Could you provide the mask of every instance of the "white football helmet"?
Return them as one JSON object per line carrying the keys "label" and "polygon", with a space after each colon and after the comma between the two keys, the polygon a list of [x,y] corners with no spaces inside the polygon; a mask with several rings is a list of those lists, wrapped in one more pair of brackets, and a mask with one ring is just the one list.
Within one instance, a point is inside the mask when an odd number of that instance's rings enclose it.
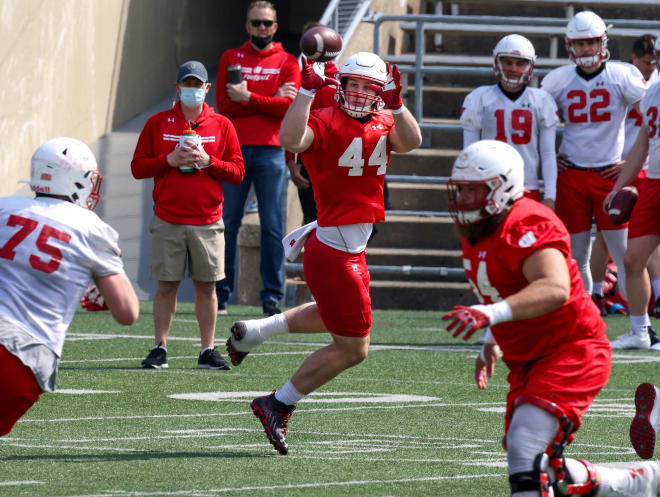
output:
{"label": "white football helmet", "polygon": [[[571,60],[581,67],[592,67],[601,61],[603,62],[609,60],[610,54],[607,45],[608,38],[606,32],[607,28],[603,20],[596,13],[589,11],[582,11],[575,15],[569,22],[566,28],[565,42],[567,51]],[[600,45],[597,53],[591,56],[578,56],[573,46],[573,42],[577,40],[587,40],[589,39],[599,39]]]}
{"label": "white football helmet", "polygon": [[448,209],[455,223],[462,225],[470,225],[506,211],[514,202],[524,195],[524,163],[522,157],[512,146],[498,140],[482,140],[469,145],[459,155],[454,164],[448,186]]}
{"label": "white football helmet", "polygon": [[359,52],[348,57],[340,67],[336,77],[341,83],[341,87],[337,89],[335,97],[341,108],[350,116],[359,118],[384,108],[384,103],[379,96],[361,92],[346,90],[346,78],[362,79],[381,86],[386,84],[388,75],[386,63],[378,55],[368,52]]}
{"label": "white football helmet", "polygon": [[[518,87],[525,84],[529,84],[532,74],[536,58],[535,49],[531,42],[526,38],[517,34],[512,34],[504,37],[498,42],[493,52],[494,57],[493,68],[496,77],[504,86],[512,88]],[[500,60],[502,56],[528,60],[526,68],[517,78],[511,78],[506,75],[502,68]]]}
{"label": "white football helmet", "polygon": [[31,160],[31,178],[29,182],[32,191],[45,194],[67,196],[74,204],[93,210],[98,203],[100,196],[99,192],[102,180],[94,155],[90,149],[85,143],[73,138],[62,137],[52,139],[41,145],[34,153]]}

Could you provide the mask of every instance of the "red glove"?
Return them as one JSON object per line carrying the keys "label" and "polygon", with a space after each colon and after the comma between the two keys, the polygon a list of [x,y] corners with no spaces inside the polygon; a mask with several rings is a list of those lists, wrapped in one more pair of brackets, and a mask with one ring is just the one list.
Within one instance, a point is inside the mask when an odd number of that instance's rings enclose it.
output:
{"label": "red glove", "polygon": [[340,85],[339,81],[319,74],[314,70],[314,63],[305,57],[302,57],[302,76],[301,89],[306,90],[308,94],[312,94],[324,86],[330,85],[339,87]]}
{"label": "red glove", "polygon": [[396,64],[391,67],[389,61],[387,64],[387,71],[389,75],[387,82],[383,87],[370,83],[369,88],[375,91],[380,96],[387,107],[391,110],[398,110],[402,108],[403,104],[401,96],[402,87],[401,84],[401,74]]}
{"label": "red glove", "polygon": [[87,289],[85,293],[81,299],[81,303],[82,307],[91,312],[96,311],[108,310],[108,306],[105,302],[104,298],[100,293],[98,289],[95,284],[90,284]]}
{"label": "red glove", "polygon": [[442,317],[443,320],[453,319],[447,328],[447,332],[452,332],[456,328],[452,336],[457,339],[461,333],[466,332],[462,338],[465,341],[469,340],[475,332],[479,329],[487,327],[490,323],[490,318],[484,313],[472,307],[460,306],[455,306],[453,311],[450,312]]}

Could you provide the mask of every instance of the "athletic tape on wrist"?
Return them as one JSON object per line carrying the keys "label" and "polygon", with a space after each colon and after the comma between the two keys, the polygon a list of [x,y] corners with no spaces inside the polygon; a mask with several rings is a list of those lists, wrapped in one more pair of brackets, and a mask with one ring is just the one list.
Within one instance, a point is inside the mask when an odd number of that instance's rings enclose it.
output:
{"label": "athletic tape on wrist", "polygon": [[405,108],[405,105],[400,105],[402,106],[397,109],[390,109],[393,115],[394,114],[398,114],[402,113]]}
{"label": "athletic tape on wrist", "polygon": [[316,90],[311,90],[300,87],[298,91],[299,93],[309,97],[312,98],[314,98]]}

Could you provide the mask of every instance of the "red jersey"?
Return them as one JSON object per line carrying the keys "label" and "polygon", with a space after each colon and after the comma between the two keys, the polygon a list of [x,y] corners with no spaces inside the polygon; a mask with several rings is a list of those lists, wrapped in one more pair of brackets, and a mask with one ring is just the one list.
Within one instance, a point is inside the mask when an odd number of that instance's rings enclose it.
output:
{"label": "red jersey", "polygon": [[522,198],[515,203],[506,217],[499,226],[496,232],[480,240],[473,246],[464,238],[462,243],[464,268],[471,285],[480,302],[487,304],[494,303],[520,291],[529,284],[522,271],[523,262],[531,254],[543,248],[555,248],[563,254],[569,270],[571,287],[569,299],[559,308],[549,313],[531,319],[501,323],[492,327],[493,335],[503,351],[503,362],[536,360],[550,354],[560,346],[588,338],[605,338],[604,332],[606,327],[590,297],[585,291],[576,262],[571,256],[569,233],[557,216],[546,206],[526,198]]}
{"label": "red jersey", "polygon": [[[226,118],[214,112],[213,108],[204,103],[202,112],[195,123],[191,123],[185,118],[181,109],[181,103],[177,102],[173,108],[153,115],[147,122],[140,135],[131,164],[132,175],[137,179],[154,178],[153,198],[155,206],[154,214],[163,220],[175,224],[206,225],[218,221],[222,216],[222,181],[237,185],[242,181],[245,173],[243,159],[236,133],[230,121]],[[202,146],[211,159],[210,166],[189,174],[181,173],[179,169],[168,165],[166,157],[178,145],[180,134],[192,124],[196,124],[195,130],[202,138]]]}
{"label": "red jersey", "polygon": [[389,132],[394,125],[393,117],[389,111],[383,110],[374,113],[371,119],[364,123],[350,117],[343,111],[336,107],[328,107],[311,112],[308,123],[314,134],[314,138],[309,148],[300,156],[307,170],[314,189],[314,196],[318,213],[318,224],[323,227],[376,222],[384,220],[384,199],[383,194],[385,174],[390,162],[391,151],[388,141]]}
{"label": "red jersey", "polygon": [[[284,51],[280,43],[273,43],[273,49],[258,52],[248,40],[241,47],[225,51],[220,60],[217,78],[216,104],[218,112],[230,118],[235,127],[241,145],[279,146],[279,132],[281,121],[293,99],[274,96],[280,86],[287,82],[293,82],[297,89],[300,85],[301,75],[296,57]],[[240,65],[243,79],[247,81],[247,88],[252,94],[248,102],[234,102],[227,97],[226,86],[228,81],[227,70],[228,65]]]}

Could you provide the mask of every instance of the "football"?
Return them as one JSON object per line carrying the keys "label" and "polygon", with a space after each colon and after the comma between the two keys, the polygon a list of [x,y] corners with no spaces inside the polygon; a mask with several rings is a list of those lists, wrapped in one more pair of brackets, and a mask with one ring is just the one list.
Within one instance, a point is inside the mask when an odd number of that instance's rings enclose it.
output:
{"label": "football", "polygon": [[633,186],[626,186],[621,189],[610,201],[607,212],[613,224],[618,225],[626,223],[629,219],[635,204],[638,198],[638,190]]}
{"label": "football", "polygon": [[324,62],[329,61],[337,57],[341,51],[342,47],[342,40],[338,32],[331,28],[324,26],[316,26],[305,31],[302,35],[300,41],[300,48],[302,53],[309,59],[316,62]]}

